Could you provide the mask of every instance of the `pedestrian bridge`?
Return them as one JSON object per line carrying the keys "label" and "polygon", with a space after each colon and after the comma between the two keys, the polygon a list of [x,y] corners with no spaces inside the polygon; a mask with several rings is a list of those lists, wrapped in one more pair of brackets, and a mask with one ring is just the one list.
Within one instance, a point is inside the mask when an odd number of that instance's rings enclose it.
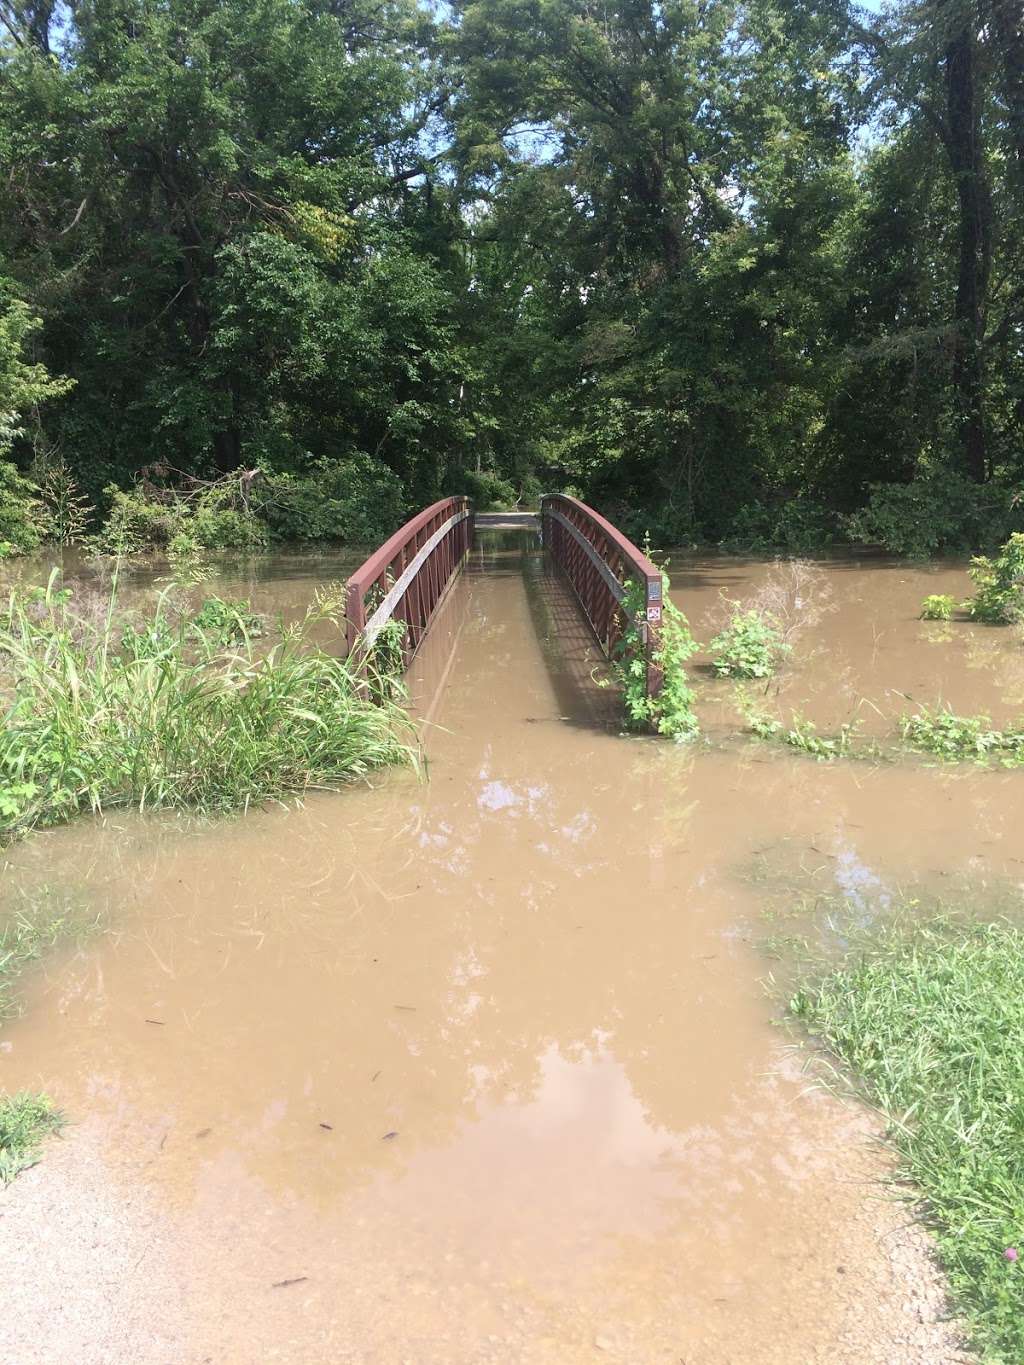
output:
{"label": "pedestrian bridge", "polygon": [[628,624],[627,613],[635,612],[646,665],[648,694],[656,695],[663,680],[654,658],[662,619],[662,573],[647,556],[605,518],[579,500],[561,493],[543,496],[538,514],[516,512],[476,514],[468,497],[452,497],[437,502],[414,516],[371,555],[347,581],[347,644],[350,658],[369,658],[384,628],[391,627],[390,638],[401,652],[401,668],[407,668],[424,641],[447,594],[465,566],[479,528],[536,529],[553,564],[569,586],[603,654],[612,657]]}

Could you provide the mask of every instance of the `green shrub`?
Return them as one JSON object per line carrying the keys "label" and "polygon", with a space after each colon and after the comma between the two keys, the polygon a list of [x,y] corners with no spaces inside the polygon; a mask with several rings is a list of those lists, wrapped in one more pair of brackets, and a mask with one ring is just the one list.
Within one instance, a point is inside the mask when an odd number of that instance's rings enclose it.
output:
{"label": "green shrub", "polygon": [[19,473],[12,464],[0,460],[0,559],[13,555],[28,553],[41,544],[43,528],[37,487]]}
{"label": "green shrub", "polygon": [[779,550],[798,556],[818,553],[835,543],[838,529],[836,516],[823,504],[810,496],[800,496],[777,505],[762,503],[750,503],[742,505],[733,517],[728,533],[720,542],[721,547],[733,553],[761,554]]}
{"label": "green shrub", "polygon": [[461,469],[448,480],[454,492],[464,494],[472,500],[476,511],[486,511],[495,509],[508,510],[516,505],[519,497],[517,490],[511,481],[491,471],[478,471]]}
{"label": "green shrub", "polygon": [[755,609],[742,610],[739,603],[733,602],[734,611],[729,626],[712,640],[709,647],[716,673],[720,676],[753,679],[770,677],[783,657],[790,651],[790,646],[783,641],[779,625],[769,613]]}
{"label": "green shrub", "polygon": [[254,515],[235,509],[206,504],[200,499],[189,521],[189,528],[200,545],[207,549],[230,549],[247,550],[264,548],[269,540],[269,531],[265,524]]}
{"label": "green shrub", "polygon": [[925,597],[922,603],[920,614],[920,619],[946,621],[950,620],[956,604],[955,600],[952,596],[944,594],[933,594]]}
{"label": "green shrub", "polygon": [[894,554],[912,558],[925,558],[939,554],[963,554],[1003,542],[1011,532],[1024,525],[1024,515],[1012,490],[991,484],[979,485],[951,472],[927,475],[907,484],[871,484],[869,500],[862,509],[842,519],[847,534],[852,541],[880,546]]}
{"label": "green shrub", "polygon": [[268,538],[267,528],[253,513],[223,504],[231,489],[215,486],[189,495],[166,489],[158,495],[139,484],[127,491],[110,484],[104,491],[110,509],[99,532],[93,540],[94,547],[104,554],[135,553],[150,550],[163,550],[184,556],[191,546],[201,549],[252,549],[266,545]]}
{"label": "green shrub", "polygon": [[401,524],[405,516],[404,490],[400,480],[390,469],[363,453],[340,460],[320,459],[308,475],[274,474],[267,476],[261,511],[272,535],[279,540],[323,540],[359,545],[370,545],[382,541]]}
{"label": "green shrub", "polygon": [[693,706],[694,697],[684,666],[686,661],[697,649],[685,616],[669,599],[669,575],[662,573],[662,622],[656,645],[650,656],[652,664],[662,672],[662,687],[655,696],[649,696],[647,688],[647,648],[643,636],[646,626],[646,599],[644,585],[631,580],[626,583],[626,596],[622,606],[625,629],[614,651],[613,662],[617,678],[622,688],[627,723],[631,729],[653,728],[657,733],[681,741],[692,739],[700,732]]}
{"label": "green shrub", "polygon": [[977,589],[976,594],[964,604],[972,618],[992,624],[1007,624],[1020,620],[1024,614],[1024,533],[1014,533],[1007,541],[994,561],[984,557],[976,557],[971,562],[969,574]]}

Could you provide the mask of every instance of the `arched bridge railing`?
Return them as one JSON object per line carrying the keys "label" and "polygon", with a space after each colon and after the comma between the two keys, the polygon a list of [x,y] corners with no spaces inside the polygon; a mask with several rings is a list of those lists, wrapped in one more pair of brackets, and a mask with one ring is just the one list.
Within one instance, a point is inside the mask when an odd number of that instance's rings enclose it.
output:
{"label": "arched bridge railing", "polygon": [[410,520],[383,544],[347,581],[347,643],[350,656],[358,649],[369,651],[387,622],[398,621],[405,627],[402,640],[403,666],[408,666],[473,541],[473,511],[468,497],[452,497],[435,503]]}
{"label": "arched bridge railing", "polygon": [[543,543],[573,589],[603,651],[610,658],[625,629],[626,582],[632,581],[642,588],[644,605],[638,623],[647,663],[647,694],[657,695],[663,678],[652,658],[662,621],[662,574],[650,559],[600,514],[573,497],[557,494],[541,498],[541,515]]}

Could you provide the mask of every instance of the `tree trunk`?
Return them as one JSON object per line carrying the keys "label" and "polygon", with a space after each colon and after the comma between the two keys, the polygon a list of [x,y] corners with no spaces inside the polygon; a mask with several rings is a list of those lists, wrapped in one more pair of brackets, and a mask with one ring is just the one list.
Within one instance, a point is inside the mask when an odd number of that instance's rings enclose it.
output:
{"label": "tree trunk", "polygon": [[949,139],[948,148],[959,201],[959,265],[955,312],[956,333],[954,346],[953,379],[964,470],[973,481],[984,482],[988,474],[982,353],[991,251],[991,202],[985,167],[976,84],[976,54],[974,37],[968,21],[952,38],[946,48],[946,87]]}

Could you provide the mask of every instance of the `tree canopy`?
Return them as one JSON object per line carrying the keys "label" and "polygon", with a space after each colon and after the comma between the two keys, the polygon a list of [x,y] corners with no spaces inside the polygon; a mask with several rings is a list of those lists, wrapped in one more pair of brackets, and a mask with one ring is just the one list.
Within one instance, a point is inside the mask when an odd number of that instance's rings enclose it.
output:
{"label": "tree canopy", "polygon": [[453,490],[506,499],[571,487],[631,527],[669,540],[813,542],[888,486],[1012,491],[1022,478],[1024,400],[1024,7],[1019,0],[895,0],[877,14],[834,0],[464,0],[434,10],[406,0],[0,0],[0,423],[23,476],[59,459],[97,505],[148,468],[207,478],[249,468],[298,481],[376,467],[406,509]]}

